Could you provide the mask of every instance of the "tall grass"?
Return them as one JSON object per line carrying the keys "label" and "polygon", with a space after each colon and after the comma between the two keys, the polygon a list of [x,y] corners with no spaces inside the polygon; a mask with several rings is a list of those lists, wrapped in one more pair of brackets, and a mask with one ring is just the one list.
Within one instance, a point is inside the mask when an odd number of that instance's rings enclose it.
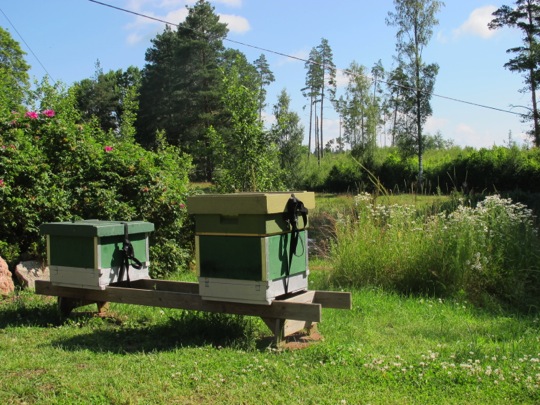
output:
{"label": "tall grass", "polygon": [[479,304],[507,303],[513,306],[538,310],[540,298],[540,241],[532,212],[523,205],[497,195],[488,197],[473,207],[461,201],[453,212],[433,212],[429,210],[419,211],[412,205],[380,205],[368,194],[360,194],[355,199],[353,208],[349,214],[337,216],[335,227],[335,239],[331,246],[331,259],[334,267],[329,280],[334,284],[358,287],[368,285],[373,285],[408,293],[420,293],[444,296],[464,296]]}

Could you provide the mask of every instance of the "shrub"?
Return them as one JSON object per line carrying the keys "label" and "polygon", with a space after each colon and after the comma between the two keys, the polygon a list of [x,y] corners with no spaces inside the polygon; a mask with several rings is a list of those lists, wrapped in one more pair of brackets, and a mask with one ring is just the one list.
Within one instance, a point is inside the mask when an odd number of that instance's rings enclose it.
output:
{"label": "shrub", "polygon": [[[43,258],[45,254],[43,240],[39,234],[39,225],[45,222],[69,220],[75,218],[113,220],[146,220],[155,224],[156,230],[151,238],[153,257],[152,271],[162,276],[187,264],[191,247],[188,241],[189,229],[186,225],[187,213],[185,207],[190,159],[162,142],[155,152],[145,150],[129,138],[124,138],[114,133],[104,133],[96,122],[82,122],[69,92],[45,84],[40,87],[42,105],[35,111],[26,114],[14,112],[8,121],[0,123],[0,241],[1,252],[11,262],[26,256]],[[176,267],[171,264],[171,257],[177,258]],[[163,244],[162,248],[155,248],[156,243]]]}
{"label": "shrub", "polygon": [[324,183],[324,190],[328,192],[340,193],[341,192],[348,192],[355,193],[363,189],[362,169],[357,165],[350,164],[346,165],[340,164],[342,165],[334,165],[330,171]]}

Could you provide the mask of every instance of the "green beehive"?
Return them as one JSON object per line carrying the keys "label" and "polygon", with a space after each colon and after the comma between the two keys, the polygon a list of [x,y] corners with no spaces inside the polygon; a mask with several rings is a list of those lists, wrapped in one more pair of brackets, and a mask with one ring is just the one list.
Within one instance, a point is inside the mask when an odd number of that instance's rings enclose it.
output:
{"label": "green beehive", "polygon": [[[197,269],[199,278],[199,292],[203,299],[260,304],[270,304],[273,299],[284,294],[308,289],[308,254],[307,215],[305,223],[301,214],[298,218],[298,232],[292,232],[287,209],[291,193],[237,193],[217,195],[199,195],[188,198],[188,212],[195,217]],[[315,207],[314,192],[295,192],[294,196],[309,210]],[[297,245],[292,253],[292,243]]]}
{"label": "green beehive", "polygon": [[[149,233],[154,230],[154,224],[142,221],[121,222],[117,221],[81,220],[80,221],[47,223],[40,226],[41,233],[46,235],[47,245],[47,260],[50,271],[51,282],[56,285],[79,288],[102,289],[112,283],[125,280],[149,279]],[[128,270],[124,269],[123,279],[119,280],[120,272],[124,256],[122,252],[125,234],[125,224],[127,224],[128,239],[133,248],[133,255],[141,264],[140,269],[135,268],[132,260]]]}

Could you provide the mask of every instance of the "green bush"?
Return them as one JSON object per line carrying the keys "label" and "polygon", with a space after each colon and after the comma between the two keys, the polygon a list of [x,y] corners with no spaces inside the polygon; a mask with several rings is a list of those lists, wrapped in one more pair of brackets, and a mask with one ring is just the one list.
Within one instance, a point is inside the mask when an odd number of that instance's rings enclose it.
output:
{"label": "green bush", "polygon": [[359,191],[364,189],[364,183],[362,173],[360,166],[351,162],[351,164],[345,165],[334,165],[330,171],[325,181],[324,186],[324,191],[337,193],[344,192],[356,193]]}
{"label": "green bush", "polygon": [[[0,252],[11,263],[25,257],[43,258],[45,253],[43,239],[39,234],[39,225],[45,222],[69,220],[75,218],[113,220],[144,220],[154,223],[156,230],[151,238],[153,257],[152,273],[163,276],[186,265],[190,257],[189,228],[186,224],[187,214],[185,207],[190,159],[162,142],[155,152],[143,149],[130,138],[116,133],[104,133],[96,122],[82,122],[75,107],[72,94],[61,89],[54,88],[45,83],[40,89],[40,106],[34,112],[13,112],[9,120],[0,123]],[[175,264],[171,264],[171,257],[175,258]],[[164,246],[155,248],[158,243]]]}
{"label": "green bush", "polygon": [[[540,193],[540,148],[528,149],[515,147],[494,147],[490,149],[480,149],[452,147],[447,149],[427,150],[424,155],[424,193],[430,194],[439,193],[449,194],[454,191],[473,193],[495,192],[499,193],[521,191],[533,193]],[[415,186],[418,174],[418,158],[403,158],[395,148],[378,148],[373,158],[360,155],[356,151],[343,153],[327,153],[319,165],[314,157],[309,163],[304,162],[302,175],[304,188],[312,190],[342,193],[358,190],[369,190],[372,185],[361,165],[368,168],[382,186],[394,193],[418,191]]]}

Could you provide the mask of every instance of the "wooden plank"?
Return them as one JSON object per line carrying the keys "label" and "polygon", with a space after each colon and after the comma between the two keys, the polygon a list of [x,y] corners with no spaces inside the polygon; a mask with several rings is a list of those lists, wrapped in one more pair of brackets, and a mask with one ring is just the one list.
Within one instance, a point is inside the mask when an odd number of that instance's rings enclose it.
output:
{"label": "wooden plank", "polygon": [[283,328],[285,320],[281,319],[272,318],[268,318],[262,317],[263,322],[265,323],[270,330],[274,336],[274,343],[279,343],[283,338]]}
{"label": "wooden plank", "polygon": [[311,322],[292,320],[285,320],[283,331],[284,336],[286,337],[298,332],[305,330],[309,330],[315,324]]}
{"label": "wooden plank", "polygon": [[274,336],[274,344],[279,345],[285,338],[294,334],[301,331],[306,331],[308,335],[317,330],[317,323],[308,322],[304,321],[290,320],[278,319],[266,318],[262,318],[262,319]]}
{"label": "wooden plank", "polygon": [[315,295],[313,301],[315,303],[321,304],[324,308],[345,309],[352,310],[352,296],[350,292],[344,292],[322,291],[314,291]]}
{"label": "wooden plank", "polygon": [[40,294],[80,299],[91,301],[102,301],[180,309],[214,312],[282,319],[289,319],[316,322],[320,322],[321,316],[321,305],[312,303],[275,301],[270,305],[260,305],[213,301],[204,300],[197,294],[178,292],[119,287],[108,286],[105,290],[94,290],[54,286],[50,282],[36,281],[36,293]]}
{"label": "wooden plank", "polygon": [[311,303],[314,301],[315,291],[306,291],[293,296],[281,299],[278,300],[281,302],[294,302],[307,303]]}
{"label": "wooden plank", "polygon": [[144,289],[162,291],[178,292],[183,293],[195,294],[199,294],[199,283],[195,282],[184,282],[163,280],[147,279],[139,279],[141,280],[131,281],[131,288]]}
{"label": "wooden plank", "polygon": [[[286,319],[281,325],[280,333],[282,338],[292,335],[305,329],[311,329],[311,327],[317,323],[312,322],[300,320]],[[280,302],[294,303],[313,303],[315,295],[315,291],[307,291],[290,297],[280,300]]]}

